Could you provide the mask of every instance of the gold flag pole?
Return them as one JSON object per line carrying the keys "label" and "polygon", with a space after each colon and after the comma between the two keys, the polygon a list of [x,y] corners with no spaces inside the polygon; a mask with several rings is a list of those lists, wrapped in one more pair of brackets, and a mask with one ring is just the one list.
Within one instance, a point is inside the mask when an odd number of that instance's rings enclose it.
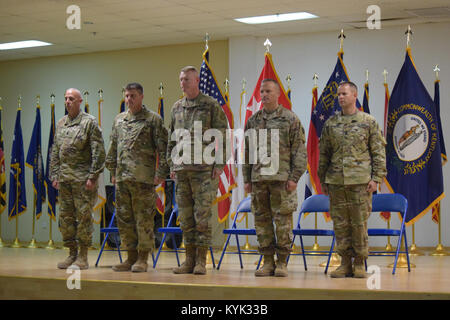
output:
{"label": "gold flag pole", "polygon": [[[52,250],[55,249],[54,243],[52,237],[52,218],[50,214],[49,216],[49,240],[47,244],[46,249]],[[50,96],[51,98],[51,112],[53,118],[55,103],[55,94],[52,93]],[[54,119],[52,119],[52,124],[50,125],[53,125],[54,121]],[[56,208],[53,208],[54,211],[56,211]]]}
{"label": "gold flag pole", "polygon": [[[37,246],[35,238],[35,233],[36,215],[36,209],[37,195],[35,192],[34,194],[33,210],[32,217],[33,215],[32,226],[32,238],[27,248],[39,248],[39,246]],[[36,96],[37,102],[36,108],[40,108],[40,95],[39,95]]]}
{"label": "gold flag pole", "polygon": [[[393,248],[390,241],[391,237],[389,236],[387,236],[387,243],[384,250],[387,251],[393,251]],[[384,78],[384,85],[388,84],[387,83],[387,77],[388,73],[386,69],[385,68],[382,74]],[[387,229],[390,229],[390,219],[391,218],[387,219]],[[383,252],[382,254],[379,255],[383,255]]]}
{"label": "gold flag pole", "polygon": [[[292,79],[292,78],[291,74],[288,74],[286,78],[287,86],[287,92],[290,92],[291,90],[290,83]],[[299,252],[297,247],[294,242],[292,248],[292,252]],[[293,214],[292,216],[292,224],[294,227],[295,223],[295,218]],[[289,99],[291,99],[290,96]],[[291,103],[292,105],[292,100]]]}
{"label": "gold flag pole", "polygon": [[[20,165],[18,165],[15,180],[16,178],[16,197],[15,202],[16,216],[15,214],[16,222],[16,236],[11,248],[21,248],[22,246],[18,238],[18,218],[19,212],[18,208],[19,202],[19,176],[21,172],[20,171]],[[22,98],[20,95],[18,98],[18,110],[21,110],[21,102]]]}
{"label": "gold flag pole", "polygon": [[[441,206],[439,201],[438,210],[438,244],[435,249],[431,254],[431,256],[449,256],[450,254],[449,252],[447,252],[441,242]],[[433,70],[435,73],[436,77],[436,81],[439,81],[439,72],[440,70],[438,65],[436,65]]]}
{"label": "gold flag pole", "polygon": [[416,223],[412,224],[412,243],[409,250],[409,254],[411,255],[420,256],[424,255],[417,247],[415,243],[415,224]]}
{"label": "gold flag pole", "polygon": [[430,255],[433,256],[449,256],[450,254],[449,252],[447,252],[441,242],[441,207],[439,203],[438,214],[438,220],[439,218],[438,227],[438,244],[435,249]]}

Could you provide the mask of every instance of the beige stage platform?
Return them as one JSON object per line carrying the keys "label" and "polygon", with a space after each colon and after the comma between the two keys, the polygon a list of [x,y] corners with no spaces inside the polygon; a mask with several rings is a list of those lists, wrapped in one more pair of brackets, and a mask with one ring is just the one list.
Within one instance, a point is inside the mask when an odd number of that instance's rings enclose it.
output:
{"label": "beige stage platform", "polygon": [[[171,300],[180,299],[197,300],[246,299],[244,300],[335,299],[450,299],[450,257],[415,256],[411,261],[417,266],[408,273],[407,269],[399,268],[395,276],[391,274],[392,269],[386,266],[393,261],[393,257],[370,257],[367,264],[380,266],[380,289],[368,289],[367,279],[332,279],[323,273],[324,269],[318,265],[324,261],[325,257],[308,257],[308,271],[304,271],[303,263],[300,256],[291,257],[289,265],[289,278],[258,278],[254,276],[255,262],[258,256],[252,255],[244,255],[244,269],[240,269],[237,255],[226,255],[220,270],[213,270],[212,265],[208,265],[208,274],[203,276],[173,274],[170,269],[176,265],[175,253],[162,253],[156,269],[151,268],[145,273],[119,273],[112,271],[111,266],[119,261],[116,252],[104,252],[98,268],[94,267],[99,250],[89,250],[90,269],[81,272],[81,289],[68,289],[67,284],[70,274],[56,268],[57,262],[65,258],[68,252],[62,249],[56,250],[20,248],[16,249],[4,247],[0,249],[0,299],[156,299]],[[216,252],[215,257],[217,262],[221,253]]]}

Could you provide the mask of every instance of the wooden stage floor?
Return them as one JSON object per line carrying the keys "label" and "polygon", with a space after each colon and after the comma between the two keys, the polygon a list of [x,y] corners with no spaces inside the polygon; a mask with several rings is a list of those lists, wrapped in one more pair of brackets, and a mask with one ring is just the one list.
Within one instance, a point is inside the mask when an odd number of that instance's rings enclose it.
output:
{"label": "wooden stage floor", "polygon": [[[174,275],[170,269],[176,265],[175,253],[162,253],[155,269],[151,268],[145,273],[117,272],[112,271],[111,266],[119,262],[117,252],[104,252],[98,268],[94,266],[99,250],[89,250],[90,269],[81,271],[80,278],[80,289],[68,289],[68,283],[73,284],[75,275],[56,268],[56,264],[67,256],[68,251],[63,249],[52,250],[2,247],[0,251],[0,299],[115,299],[202,300],[272,300],[329,299],[333,300],[346,299],[402,299],[450,299],[450,257],[412,256],[410,261],[416,265],[409,274],[406,268],[398,268],[395,275],[391,275],[392,269],[386,266],[394,261],[392,257],[369,257],[367,265],[379,265],[379,288],[368,289],[368,279],[333,279],[324,274],[324,268],[318,265],[325,261],[325,257],[307,256],[308,271],[304,270],[301,256],[292,256],[288,266],[289,274],[288,278],[258,278],[254,276],[255,264],[259,255],[244,255],[244,269],[240,269],[238,255],[226,255],[219,270],[214,270],[209,263],[207,267],[207,275]],[[216,264],[220,257],[220,252],[215,252]],[[184,254],[180,254],[180,260],[184,261]]]}

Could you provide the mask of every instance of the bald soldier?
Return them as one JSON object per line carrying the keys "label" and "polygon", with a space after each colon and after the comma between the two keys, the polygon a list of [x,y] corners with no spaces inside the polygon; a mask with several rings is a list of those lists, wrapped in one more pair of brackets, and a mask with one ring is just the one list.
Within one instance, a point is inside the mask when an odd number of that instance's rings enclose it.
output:
{"label": "bald soldier", "polygon": [[[252,211],[255,216],[255,226],[260,253],[264,255],[264,266],[255,272],[255,276],[273,276],[284,277],[288,276],[287,267],[287,258],[291,250],[292,234],[292,215],[297,207],[297,185],[298,181],[306,169],[307,157],[304,128],[295,113],[278,104],[280,93],[279,83],[272,79],[264,79],[261,84],[261,97],[262,109],[256,112],[247,122],[245,129],[246,136],[245,149],[245,162],[243,169],[245,192],[251,193],[252,203]],[[256,136],[261,140],[261,130],[266,130],[267,137],[266,141],[251,141],[251,129],[256,130]],[[257,149],[257,161],[252,161],[252,147]],[[278,257],[276,264],[274,258],[275,252]],[[268,147],[264,151],[264,146]],[[270,162],[265,160],[270,158]]]}
{"label": "bald soldier", "polygon": [[[199,87],[199,73],[195,67],[187,66],[182,69],[179,76],[180,86],[185,96],[172,106],[167,156],[172,178],[176,179],[176,186],[175,195],[179,210],[180,225],[183,233],[186,250],[186,260],[181,266],[173,269],[174,273],[179,274],[192,273],[200,275],[206,274],[206,256],[208,248],[211,244],[211,207],[216,197],[220,176],[224,167],[225,144],[224,143],[212,152],[208,152],[210,144],[214,144],[214,139],[206,139],[207,133],[214,131],[224,138],[227,127],[227,121],[225,115],[217,101],[213,98],[200,92]],[[183,134],[183,139],[178,141],[179,134]],[[178,147],[183,147],[181,153]],[[202,135],[197,137],[196,132]]]}
{"label": "bald soldier", "polygon": [[372,193],[377,190],[377,184],[381,182],[386,173],[385,140],[377,123],[373,116],[361,111],[356,107],[357,93],[357,86],[351,82],[342,82],[338,88],[338,98],[342,111],[328,119],[323,127],[319,145],[320,153],[318,174],[324,194],[328,194],[330,199],[330,212],[336,237],[337,251],[341,258],[341,265],[334,271],[330,273],[330,277],[337,278],[348,277],[365,278],[365,273],[364,261],[368,256],[368,238],[367,221],[372,208]]}
{"label": "bald soldier", "polygon": [[65,247],[69,247],[69,256],[62,262],[58,263],[58,268],[65,269],[73,264],[84,270],[89,267],[87,254],[92,242],[93,223],[92,212],[97,199],[98,177],[104,168],[105,152],[102,132],[94,116],[81,111],[80,106],[83,100],[79,90],[72,88],[65,91],[65,107],[68,114],[58,121],[56,126],[54,142],[52,149],[50,168],[50,177],[53,187],[59,190],[60,211],[59,226]]}

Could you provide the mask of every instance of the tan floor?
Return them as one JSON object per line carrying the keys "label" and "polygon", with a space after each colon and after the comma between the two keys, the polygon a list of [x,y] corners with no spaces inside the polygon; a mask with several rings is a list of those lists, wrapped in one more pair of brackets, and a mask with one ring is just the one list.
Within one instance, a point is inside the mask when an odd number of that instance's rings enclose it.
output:
{"label": "tan floor", "polygon": [[[72,274],[56,268],[56,264],[67,256],[67,250],[28,249],[24,248],[0,248],[0,299],[428,299],[450,299],[450,257],[415,256],[410,259],[416,266],[409,274],[406,268],[398,268],[395,275],[391,275],[392,269],[386,266],[394,261],[392,257],[369,257],[368,266],[375,265],[380,268],[380,289],[368,289],[368,279],[332,279],[324,273],[324,269],[318,265],[325,261],[325,257],[307,257],[309,271],[304,271],[303,263],[300,256],[292,256],[289,265],[289,276],[285,278],[258,278],[253,275],[259,255],[244,255],[244,269],[240,269],[237,255],[226,255],[219,271],[214,269],[211,264],[207,266],[208,272],[206,276],[186,275],[174,275],[170,269],[176,265],[175,253],[162,253],[156,269],[150,268],[147,273],[115,272],[110,267],[119,261],[116,252],[104,252],[98,268],[94,267],[99,250],[89,250],[90,269],[81,271],[81,290],[68,290],[67,284]],[[216,264],[221,252],[215,252]],[[180,259],[185,260],[182,253]]]}

